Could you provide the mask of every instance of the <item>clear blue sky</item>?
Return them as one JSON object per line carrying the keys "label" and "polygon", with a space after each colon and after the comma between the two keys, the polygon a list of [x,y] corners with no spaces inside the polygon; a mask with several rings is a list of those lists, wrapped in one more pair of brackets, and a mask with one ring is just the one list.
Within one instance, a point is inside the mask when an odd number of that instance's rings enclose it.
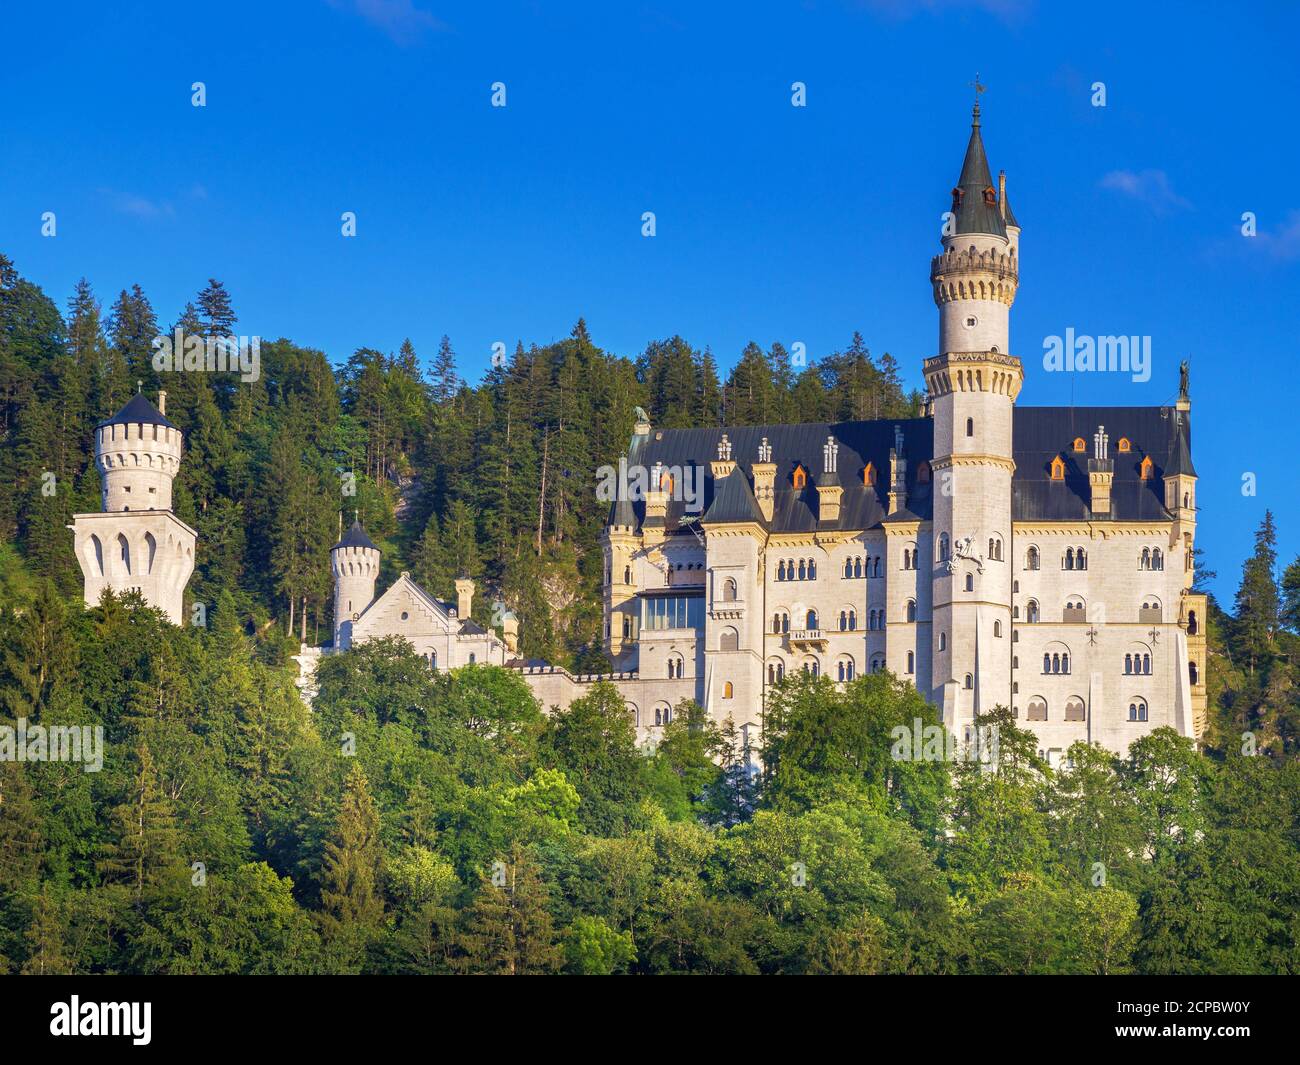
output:
{"label": "clear blue sky", "polygon": [[[1012,346],[1028,369],[1021,403],[1159,404],[1174,399],[1179,359],[1191,359],[1202,544],[1229,596],[1265,506],[1279,517],[1283,563],[1300,551],[1292,427],[1300,417],[1300,390],[1292,367],[1300,343],[1300,66],[1293,57],[1300,23],[1293,6],[1051,4],[1016,0],[757,4],[440,4],[427,0],[265,0],[256,4],[47,3],[6,10],[0,87],[5,103],[0,139],[0,249],[62,305],[84,274],[104,302],[138,281],[167,323],[210,276],[226,282],[246,333],[288,337],[342,360],[360,345],[392,350],[408,335],[426,359],[447,332],[472,379],[487,365],[493,341],[544,342],[566,335],[581,314],[604,349],[634,357],[648,341],[678,332],[729,367],[746,341],[805,343],[812,358],[843,346],[858,328],[875,354],[891,351],[914,386],[938,335],[927,270],[967,137],[972,77],[982,74],[985,141],[994,170],[1004,168],[1023,233],[1021,291],[1013,311]],[[1145,385],[1114,374],[1045,374],[1041,364],[1044,335],[1150,334],[1155,372]],[[340,237],[341,212],[357,212],[358,237]],[[57,238],[39,236],[43,211],[57,213]],[[807,108],[790,106],[793,81],[807,83]],[[1242,212],[1257,213],[1259,236],[1241,236]],[[206,82],[207,107],[190,106],[192,82]],[[639,235],[645,210],[657,213],[658,236]],[[489,106],[494,81],[506,83],[507,107]],[[1107,107],[1091,106],[1093,82],[1106,83]],[[1243,497],[1240,478],[1255,472],[1259,495]]]}

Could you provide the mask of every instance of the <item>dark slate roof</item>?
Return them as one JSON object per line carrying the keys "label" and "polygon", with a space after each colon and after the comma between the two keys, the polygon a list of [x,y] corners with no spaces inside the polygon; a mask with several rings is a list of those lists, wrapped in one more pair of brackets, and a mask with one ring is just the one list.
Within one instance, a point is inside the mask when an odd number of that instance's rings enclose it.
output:
{"label": "dark slate roof", "polygon": [[1009,199],[1009,195],[1004,194],[1003,198],[1005,210],[1005,226],[1012,227],[1020,228],[1012,209]]}
{"label": "dark slate roof", "polygon": [[[1168,521],[1162,478],[1170,465],[1174,439],[1171,427],[1175,412],[1172,407],[1017,407],[1013,415],[1014,455],[1017,468],[1013,482],[1013,520],[1087,520],[1090,516],[1090,490],[1086,468],[1097,426],[1104,425],[1109,439],[1109,456],[1115,465],[1111,492],[1113,518],[1123,521]],[[1065,463],[1065,481],[1052,482],[1050,478],[1050,462],[1059,454]],[[1144,482],[1140,476],[1140,463],[1149,454],[1154,465],[1153,476]],[[1074,453],[1071,445],[1078,436],[1085,440],[1085,453]],[[1117,448],[1122,437],[1130,440],[1132,451],[1121,454]]]}
{"label": "dark slate roof", "polygon": [[[819,468],[827,435],[839,442],[839,477],[843,490],[838,528],[871,529],[887,521],[929,521],[932,515],[932,483],[917,483],[917,467],[933,458],[933,424],[930,418],[835,423],[652,431],[649,437],[638,438],[630,464],[700,469],[704,484],[701,510],[687,512],[685,499],[668,500],[665,530],[686,535],[683,521],[757,520],[772,532],[810,532],[827,527],[818,521],[817,491],[811,476],[803,489],[794,489],[791,477],[796,464],[811,472]],[[1097,426],[1106,426],[1114,472],[1111,495],[1115,520],[1170,520],[1163,504],[1163,476],[1178,463],[1178,435],[1171,428],[1175,412],[1171,407],[1017,407],[1014,412],[1013,520],[1088,520],[1091,516],[1087,464]],[[752,500],[752,468],[763,436],[768,438],[777,470],[772,522],[747,514],[742,499]],[[908,467],[906,507],[890,517],[886,512],[890,465],[895,425],[902,430]],[[708,468],[724,431],[730,439],[737,467],[721,486],[716,485]],[[643,499],[614,503],[610,512],[627,511],[633,528],[640,528],[646,511]],[[1065,481],[1050,480],[1050,462],[1059,454],[1067,465]],[[1139,475],[1140,462],[1149,453],[1155,466],[1152,478],[1144,482]],[[861,476],[868,460],[876,467],[876,486],[865,486]],[[1184,414],[1186,461],[1190,463],[1190,422]],[[1086,452],[1076,454],[1071,447],[1078,436],[1086,440]],[[1131,441],[1130,453],[1117,453],[1121,437]]]}
{"label": "dark slate roof", "polygon": [[[719,492],[709,469],[724,431],[733,445],[733,457],[752,499],[752,465],[757,461],[760,442],[766,436],[771,448],[771,461],[777,466],[772,521],[764,524],[773,532],[805,532],[819,529],[817,492],[812,474],[821,468],[826,437],[833,436],[839,444],[837,464],[842,491],[839,528],[865,529],[877,526],[885,515],[889,477],[889,453],[894,444],[894,427],[901,427],[908,464],[908,505],[926,520],[930,514],[930,483],[916,484],[916,472],[921,462],[932,458],[933,434],[930,418],[833,423],[670,430],[653,430],[634,450],[628,466],[642,464],[649,473],[657,461],[667,468],[701,468],[703,480],[703,497],[698,511],[688,511],[686,499],[668,499],[665,530],[676,533],[683,522],[707,516]],[[612,505],[611,518],[624,506],[633,512],[632,527],[641,527],[645,514],[644,499]],[[792,475],[797,464],[811,474],[802,490],[793,488]],[[868,460],[875,465],[876,486],[866,487],[861,476]],[[730,490],[722,494],[726,504]],[[689,484],[697,483],[693,473]]]}
{"label": "dark slate roof", "polygon": [[[982,140],[977,106],[973,116],[971,134],[955,196],[959,194],[959,201],[954,207],[956,218],[956,234],[978,233],[1006,237],[1005,227],[996,202],[996,189],[992,180]],[[984,197],[985,189],[995,189],[992,205],[986,203]]]}
{"label": "dark slate roof", "polygon": [[712,501],[701,520],[705,523],[754,522],[763,524],[763,517],[746,476],[738,464],[715,490]]}
{"label": "dark slate roof", "polygon": [[359,547],[378,550],[369,538],[359,520],[354,520],[353,524],[336,545],[332,548]]}
{"label": "dark slate roof", "polygon": [[1174,439],[1171,445],[1169,463],[1165,474],[1171,475],[1197,476],[1191,459],[1190,448],[1185,422],[1187,416],[1183,414],[1182,418],[1176,418],[1173,431]]}
{"label": "dark slate roof", "polygon": [[459,635],[483,635],[487,633],[487,629],[472,620],[466,619],[462,623],[459,629]]}
{"label": "dark slate roof", "polygon": [[141,393],[136,393],[113,417],[98,423],[97,427],[116,424],[154,424],[172,428],[178,428],[157,410],[155,405]]}

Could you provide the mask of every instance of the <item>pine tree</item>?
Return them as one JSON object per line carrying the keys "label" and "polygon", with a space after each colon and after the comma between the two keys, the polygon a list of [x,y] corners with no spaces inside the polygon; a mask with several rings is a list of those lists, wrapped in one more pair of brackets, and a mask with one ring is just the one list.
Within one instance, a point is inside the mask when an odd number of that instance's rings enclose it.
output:
{"label": "pine tree", "polygon": [[66,953],[66,922],[59,904],[53,893],[50,885],[45,883],[37,897],[30,925],[27,932],[28,956],[21,970],[23,975],[71,975],[73,966]]}
{"label": "pine tree", "polygon": [[373,932],[383,918],[383,902],[378,889],[381,868],[380,825],[378,810],[371,795],[366,777],[359,764],[353,764],[344,783],[343,794],[332,837],[325,844],[321,881],[321,925],[325,937],[332,940],[347,939],[355,934],[363,939]]}
{"label": "pine tree", "polygon": [[1279,618],[1279,597],[1274,575],[1276,563],[1276,531],[1271,511],[1267,511],[1256,533],[1254,553],[1244,563],[1241,583],[1236,594],[1236,626],[1239,643],[1253,675],[1257,664],[1271,653]]}
{"label": "pine tree", "polygon": [[542,975],[556,972],[562,964],[562,957],[547,904],[547,894],[536,867],[527,857],[521,846],[516,844],[505,862],[497,863],[496,873],[499,884],[493,881],[493,873],[484,873],[474,901],[464,915],[463,929],[458,939],[461,955],[454,963],[459,971],[471,974],[496,975]]}
{"label": "pine tree", "polygon": [[112,810],[112,822],[116,836],[115,842],[106,845],[98,868],[107,881],[125,883],[138,905],[147,891],[160,886],[170,874],[185,871],[179,850],[179,839],[172,803],[161,790],[156,762],[147,744],[141,742],[135,749],[137,768],[124,801]]}
{"label": "pine tree", "polygon": [[434,403],[447,404],[458,393],[461,383],[456,370],[456,356],[448,336],[444,335],[440,338],[439,347],[430,371],[431,392]]}

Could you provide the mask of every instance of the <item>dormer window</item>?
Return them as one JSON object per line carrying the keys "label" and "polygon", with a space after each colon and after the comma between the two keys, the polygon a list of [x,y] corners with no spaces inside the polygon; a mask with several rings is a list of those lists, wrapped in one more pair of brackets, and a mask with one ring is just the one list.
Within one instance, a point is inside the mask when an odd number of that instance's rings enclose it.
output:
{"label": "dormer window", "polygon": [[805,487],[807,482],[807,474],[802,465],[796,465],[792,475],[792,484],[795,489],[801,489]]}
{"label": "dormer window", "polygon": [[929,483],[931,478],[931,471],[928,462],[923,461],[918,465],[917,472],[917,483]]}
{"label": "dormer window", "polygon": [[1065,474],[1065,465],[1064,461],[1060,455],[1053,458],[1050,468],[1050,477],[1052,481],[1063,481]]}
{"label": "dormer window", "polygon": [[1149,455],[1144,457],[1140,465],[1139,470],[1140,476],[1142,480],[1147,480],[1151,478],[1153,474],[1154,465]]}
{"label": "dormer window", "polygon": [[1073,445],[1073,451],[1076,453],[1084,453],[1086,449],[1086,444],[1083,438],[1079,437],[1074,440]]}
{"label": "dormer window", "polygon": [[666,470],[662,472],[659,483],[659,490],[672,495],[675,485],[674,478],[671,472]]}
{"label": "dormer window", "polygon": [[989,206],[996,206],[997,202],[997,196],[996,191],[991,185],[984,189],[983,195],[984,203]]}
{"label": "dormer window", "polygon": [[1132,449],[1131,441],[1126,437],[1121,437],[1118,443],[1118,451],[1121,453],[1129,453]]}
{"label": "dormer window", "polygon": [[875,486],[876,482],[876,470],[873,463],[868,462],[863,472],[863,481],[864,485],[870,487]]}

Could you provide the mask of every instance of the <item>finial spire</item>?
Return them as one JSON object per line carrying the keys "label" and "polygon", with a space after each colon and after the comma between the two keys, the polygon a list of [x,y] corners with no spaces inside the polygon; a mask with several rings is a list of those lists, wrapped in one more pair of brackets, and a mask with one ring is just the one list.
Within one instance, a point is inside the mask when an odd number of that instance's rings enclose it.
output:
{"label": "finial spire", "polygon": [[980,113],[979,94],[987,90],[987,86],[980,82],[979,74],[977,71],[974,81],[968,84],[974,89],[975,94],[972,115],[972,126],[979,126],[980,122]]}

